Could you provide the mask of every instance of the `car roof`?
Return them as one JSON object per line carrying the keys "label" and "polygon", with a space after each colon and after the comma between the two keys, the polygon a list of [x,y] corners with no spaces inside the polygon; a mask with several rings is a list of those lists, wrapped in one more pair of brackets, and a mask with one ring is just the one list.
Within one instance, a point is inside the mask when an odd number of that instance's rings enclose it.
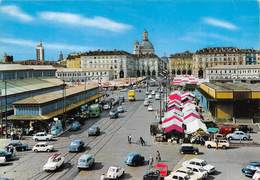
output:
{"label": "car roof", "polygon": [[80,157],[80,159],[87,159],[91,157],[93,157],[93,155],[91,154],[82,154]]}
{"label": "car roof", "polygon": [[79,142],[83,140],[80,139],[76,139],[72,140],[72,142]]}
{"label": "car roof", "polygon": [[253,165],[258,166],[260,165],[260,161],[253,161],[255,162],[250,162],[249,165]]}
{"label": "car roof", "polygon": [[138,153],[134,152],[130,152],[126,155],[129,156],[141,155]]}
{"label": "car roof", "polygon": [[185,173],[179,172],[175,172],[171,175],[184,176],[184,177],[188,175]]}
{"label": "car roof", "polygon": [[109,169],[118,169],[122,167],[116,166],[110,166]]}
{"label": "car roof", "polygon": [[235,132],[234,130],[234,134],[236,132],[243,133],[245,132],[236,130]]}
{"label": "car roof", "polygon": [[47,145],[49,143],[45,142],[40,142],[35,145]]}
{"label": "car roof", "polygon": [[13,143],[11,144],[16,143],[22,143],[18,140],[12,140],[11,139],[10,144]]}
{"label": "car roof", "polygon": [[195,168],[196,168],[200,169],[201,167],[197,165],[189,164],[187,164],[186,167]]}
{"label": "car roof", "polygon": [[193,145],[191,144],[183,144],[181,145],[182,147],[185,146],[193,147]]}
{"label": "car roof", "polygon": [[201,162],[205,161],[204,160],[197,158],[192,158],[194,159],[190,159],[190,161]]}

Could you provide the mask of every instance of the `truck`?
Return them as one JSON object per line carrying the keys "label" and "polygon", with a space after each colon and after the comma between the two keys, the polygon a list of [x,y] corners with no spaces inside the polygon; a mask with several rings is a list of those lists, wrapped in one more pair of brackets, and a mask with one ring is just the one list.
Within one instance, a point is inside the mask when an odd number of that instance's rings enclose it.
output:
{"label": "truck", "polygon": [[135,90],[129,90],[128,93],[128,100],[131,101],[135,101],[136,99],[136,94]]}
{"label": "truck", "polygon": [[93,104],[89,106],[89,115],[91,118],[94,117],[99,117],[101,113],[101,110],[99,104]]}

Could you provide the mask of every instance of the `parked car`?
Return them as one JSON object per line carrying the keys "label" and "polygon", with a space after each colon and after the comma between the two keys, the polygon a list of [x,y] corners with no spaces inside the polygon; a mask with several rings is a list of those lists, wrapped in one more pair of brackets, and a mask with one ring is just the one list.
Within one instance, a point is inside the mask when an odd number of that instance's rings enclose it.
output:
{"label": "parked car", "polygon": [[193,159],[183,162],[182,164],[184,167],[188,167],[190,165],[195,165],[200,167],[207,171],[208,174],[210,174],[216,171],[214,166],[213,166],[209,164],[206,164],[208,163],[204,160],[196,158],[194,158]]}
{"label": "parked car", "polygon": [[100,135],[100,128],[98,126],[95,125],[91,126],[88,130],[88,135],[91,136],[96,136]]}
{"label": "parked car", "polygon": [[160,95],[161,94],[157,93],[155,95],[155,100],[160,100]]}
{"label": "parked car", "polygon": [[197,174],[192,171],[192,170],[182,166],[183,167],[181,167],[174,172],[179,172],[183,173],[188,174],[191,180],[200,179],[204,178],[200,175],[202,174]]}
{"label": "parked car", "polygon": [[215,122],[211,121],[206,121],[204,122],[207,127],[207,129],[210,134],[214,134],[219,132],[219,128]]}
{"label": "parked car", "polygon": [[148,99],[152,99],[153,97],[150,93],[148,96]]}
{"label": "parked car", "polygon": [[45,132],[40,132],[36,133],[33,137],[33,140],[38,141],[48,141],[53,139],[53,135],[49,134],[48,134]]}
{"label": "parked car", "polygon": [[209,138],[207,136],[203,137],[199,136],[194,136],[196,137],[192,137],[190,140],[190,143],[195,144],[199,144],[204,145],[206,140]]}
{"label": "parked car", "polygon": [[219,133],[225,135],[230,134],[228,133],[233,133],[236,129],[237,127],[234,125],[222,125],[220,128]]}
{"label": "parked car", "polygon": [[0,157],[5,157],[6,161],[10,161],[14,159],[12,158],[14,158],[12,153],[2,149],[0,149]]}
{"label": "parked car", "polygon": [[37,152],[49,152],[54,151],[54,146],[52,145],[50,145],[46,142],[40,142],[36,144],[32,149],[32,151]]}
{"label": "parked car", "polygon": [[160,171],[154,169],[150,169],[150,170],[145,171],[145,173],[143,177],[143,180],[161,180]]}
{"label": "parked car", "polygon": [[144,106],[149,106],[149,101],[147,100],[144,101]]}
{"label": "parked car", "polygon": [[250,140],[250,135],[247,134],[242,131],[235,131],[235,132],[228,134],[226,135],[228,136],[226,136],[228,140],[242,140],[247,141],[245,140]]}
{"label": "parked car", "polygon": [[193,146],[190,144],[182,144],[181,148],[180,149],[180,153],[183,154],[193,154],[197,155],[199,153],[199,149],[198,148]]}
{"label": "parked car", "polygon": [[134,166],[143,165],[144,163],[144,157],[139,154],[134,152],[130,152],[129,154],[128,152],[126,159],[125,158],[125,163],[130,166]]}
{"label": "parked car", "polygon": [[149,95],[149,91],[145,91],[147,92],[144,94]]}
{"label": "parked car", "polygon": [[190,180],[191,179],[189,175],[185,173],[181,172],[173,172],[168,176],[163,179],[166,180]]}
{"label": "parked car", "polygon": [[103,110],[107,110],[111,108],[109,104],[105,104],[103,107]]}
{"label": "parked car", "polygon": [[204,169],[199,166],[195,165],[192,165],[190,164],[185,167],[187,168],[193,172],[197,177],[200,177],[197,179],[207,179],[208,175],[208,172]]}
{"label": "parked car", "polygon": [[84,150],[84,142],[83,141],[79,139],[76,139],[72,141],[69,146],[69,152],[80,152]]}
{"label": "parked car", "polygon": [[95,159],[93,155],[87,154],[83,154],[83,156],[82,154],[78,160],[78,164],[77,165],[78,169],[85,169],[93,167],[95,163]]}
{"label": "parked car", "polygon": [[240,131],[243,131],[245,133],[249,133],[253,132],[253,128],[248,126],[249,125],[239,125],[237,129]]}
{"label": "parked car", "polygon": [[153,91],[152,90],[151,95],[155,95],[155,91]]}
{"label": "parked car", "polygon": [[65,159],[64,155],[63,157],[60,153],[56,153],[51,156],[43,167],[43,170],[46,171],[54,171],[58,169],[63,165]]}
{"label": "parked car", "polygon": [[7,148],[11,146],[13,146],[16,150],[17,151],[24,151],[29,150],[29,148],[28,144],[23,144],[21,141],[17,140],[13,140],[5,147]]}
{"label": "parked car", "polygon": [[230,147],[230,145],[229,141],[225,140],[215,140],[211,141],[207,141],[205,142],[205,146],[208,148],[220,148],[225,149],[229,147]]}
{"label": "parked car", "polygon": [[246,167],[242,168],[242,170],[241,170],[244,175],[248,177],[253,177],[253,176],[256,171],[260,171],[260,161],[256,162],[252,162],[248,163]]}
{"label": "parked car", "polygon": [[125,111],[125,110],[122,106],[118,106],[117,109],[118,112],[120,113],[124,113]]}
{"label": "parked car", "polygon": [[252,178],[254,180],[260,180],[260,171],[256,171]]}
{"label": "parked car", "polygon": [[125,100],[124,96],[119,96],[119,101],[124,102],[125,102]]}
{"label": "parked car", "polygon": [[105,176],[105,178],[112,179],[118,179],[122,176],[124,175],[125,171],[124,169],[118,166],[113,166],[109,167],[109,168]]}
{"label": "parked car", "polygon": [[80,123],[77,121],[73,121],[69,126],[69,130],[72,131],[76,131],[80,129],[81,127]]}
{"label": "parked car", "polygon": [[118,118],[119,117],[119,113],[115,108],[113,111],[112,109],[109,113],[110,119],[114,118]]}
{"label": "parked car", "polygon": [[147,109],[149,111],[153,111],[153,106],[151,105],[149,105]]}

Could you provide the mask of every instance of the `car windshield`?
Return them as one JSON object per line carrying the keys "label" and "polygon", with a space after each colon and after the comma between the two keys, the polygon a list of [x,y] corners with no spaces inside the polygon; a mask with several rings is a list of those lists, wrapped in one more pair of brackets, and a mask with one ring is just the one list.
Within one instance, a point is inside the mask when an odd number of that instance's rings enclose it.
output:
{"label": "car windshield", "polygon": [[71,144],[72,146],[76,146],[80,144],[80,142],[78,141],[72,141]]}
{"label": "car windshield", "polygon": [[87,161],[84,159],[80,159],[81,160],[79,161],[83,163]]}
{"label": "car windshield", "polygon": [[206,166],[207,165],[206,161],[202,161],[201,164],[202,166]]}

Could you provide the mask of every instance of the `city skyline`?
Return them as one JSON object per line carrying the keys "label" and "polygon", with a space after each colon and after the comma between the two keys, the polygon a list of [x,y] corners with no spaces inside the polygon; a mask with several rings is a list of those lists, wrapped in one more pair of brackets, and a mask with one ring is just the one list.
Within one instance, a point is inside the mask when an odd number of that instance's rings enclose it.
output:
{"label": "city skyline", "polygon": [[4,0],[0,2],[0,17],[2,22],[0,26],[0,55],[2,56],[5,52],[13,55],[15,60],[22,59],[35,59],[35,47],[41,40],[44,46],[47,60],[54,60],[58,59],[59,52],[62,51],[66,54],[75,51],[85,51],[101,49],[104,50],[125,50],[132,53],[135,40],[142,40],[142,31],[146,28],[149,33],[149,38],[155,48],[155,53],[161,56],[188,50],[193,51],[204,47],[223,46],[232,46],[242,48],[260,48],[259,22],[259,1],[222,1],[222,3],[212,0],[205,2],[197,0],[195,1],[164,1],[160,3],[157,1],[132,1],[128,2],[108,1],[81,1],[77,2],[69,1],[50,1],[46,2],[40,1],[28,1],[24,2],[18,1],[14,1],[8,2]]}

